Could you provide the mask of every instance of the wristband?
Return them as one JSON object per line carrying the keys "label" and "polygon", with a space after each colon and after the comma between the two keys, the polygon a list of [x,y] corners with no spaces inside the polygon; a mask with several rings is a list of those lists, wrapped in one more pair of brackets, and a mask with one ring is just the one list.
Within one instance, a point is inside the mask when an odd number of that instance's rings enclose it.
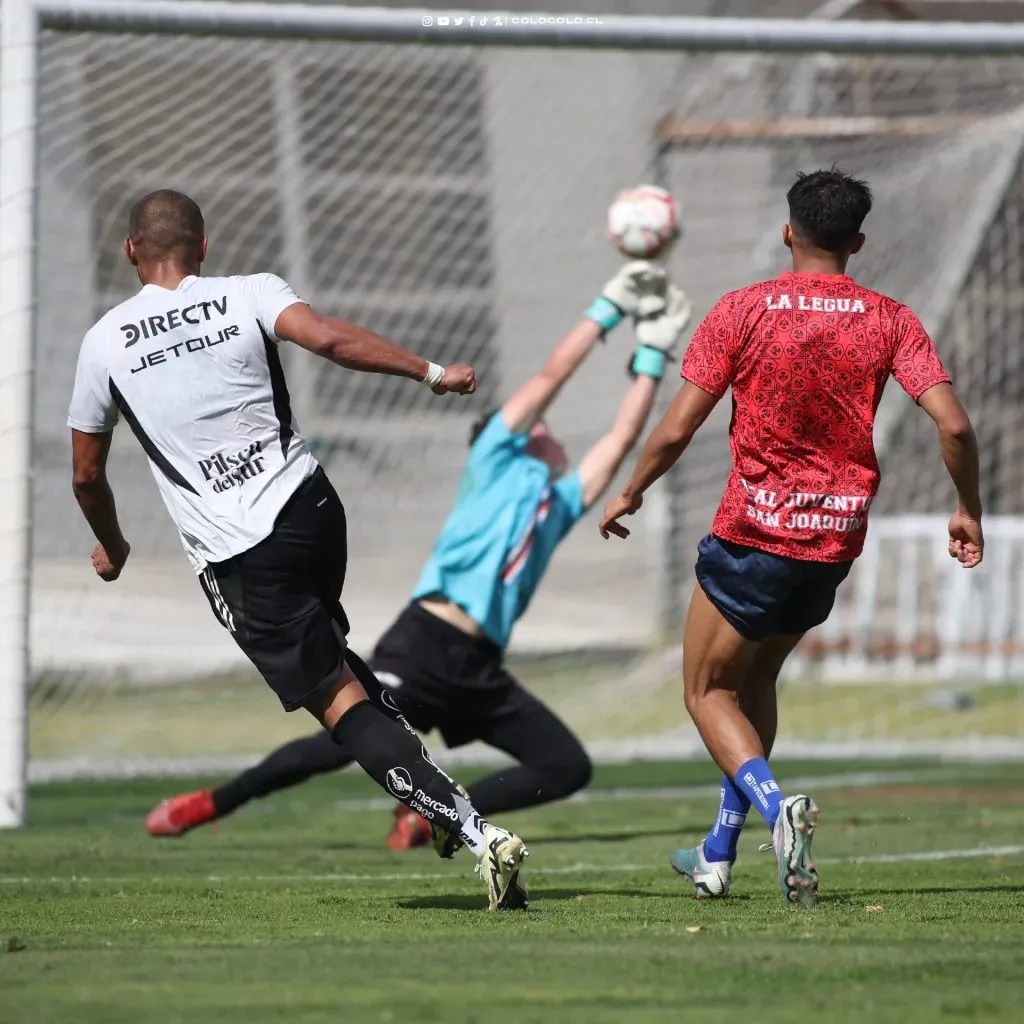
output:
{"label": "wristband", "polygon": [[596,298],[586,310],[584,316],[596,322],[600,327],[603,333],[607,333],[619,324],[624,317],[623,311],[612,301],[601,295]]}
{"label": "wristband", "polygon": [[427,366],[427,370],[422,382],[427,387],[432,388],[441,383],[445,373],[445,368],[435,363],[428,361]]}
{"label": "wristband", "polygon": [[634,376],[639,375],[647,376],[657,381],[661,381],[666,361],[666,354],[660,350],[642,344],[637,346],[630,368]]}

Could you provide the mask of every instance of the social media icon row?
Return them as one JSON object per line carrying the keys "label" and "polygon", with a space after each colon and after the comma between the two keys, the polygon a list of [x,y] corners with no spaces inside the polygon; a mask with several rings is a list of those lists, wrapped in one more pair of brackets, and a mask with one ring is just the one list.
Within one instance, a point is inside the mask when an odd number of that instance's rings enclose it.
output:
{"label": "social media icon row", "polygon": [[[440,15],[435,19],[432,15],[423,15],[422,20],[423,27],[432,27],[435,21],[439,27],[447,27],[451,25],[462,26],[466,20],[464,16],[454,16]],[[471,15],[468,20],[471,27],[478,25],[485,28],[488,24],[488,16]],[[508,22],[507,16],[496,15],[491,18],[491,22],[498,27],[506,26]]]}

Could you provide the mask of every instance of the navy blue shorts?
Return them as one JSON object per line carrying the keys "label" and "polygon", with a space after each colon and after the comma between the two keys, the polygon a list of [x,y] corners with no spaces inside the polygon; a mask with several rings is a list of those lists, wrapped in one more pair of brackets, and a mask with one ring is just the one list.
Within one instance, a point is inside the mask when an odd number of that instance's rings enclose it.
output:
{"label": "navy blue shorts", "polygon": [[695,567],[698,583],[716,608],[743,637],[752,641],[760,641],[772,634],[799,635],[826,621],[834,605],[836,590],[849,573],[853,562],[829,563],[805,561],[780,556],[708,535],[698,544],[698,559]]}

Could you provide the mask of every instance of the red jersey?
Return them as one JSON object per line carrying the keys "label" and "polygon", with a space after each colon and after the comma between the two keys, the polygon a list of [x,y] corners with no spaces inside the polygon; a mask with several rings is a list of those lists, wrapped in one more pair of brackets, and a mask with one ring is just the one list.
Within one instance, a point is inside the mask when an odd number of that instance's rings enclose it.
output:
{"label": "red jersey", "polygon": [[732,386],[733,408],[730,435],[733,468],[711,532],[720,538],[790,558],[821,562],[840,562],[855,559],[863,549],[869,506],[877,491],[880,473],[873,443],[874,417],[890,373],[915,402],[927,389],[950,379],[917,315],[901,303],[860,286],[848,276],[789,273],[723,296],[700,324],[684,356],[681,375],[711,395],[721,396]]}

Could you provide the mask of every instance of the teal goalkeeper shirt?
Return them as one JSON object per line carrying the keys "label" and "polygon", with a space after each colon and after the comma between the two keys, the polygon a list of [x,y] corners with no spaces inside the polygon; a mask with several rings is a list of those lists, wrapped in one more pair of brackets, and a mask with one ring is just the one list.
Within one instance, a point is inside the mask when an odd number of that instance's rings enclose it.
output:
{"label": "teal goalkeeper shirt", "polygon": [[525,453],[529,435],[510,432],[499,410],[488,423],[471,448],[454,507],[444,525],[414,591],[413,601],[436,593],[462,608],[497,646],[506,647],[516,621],[525,612],[557,546],[584,513],[582,485],[578,470],[552,484],[548,466]]}

